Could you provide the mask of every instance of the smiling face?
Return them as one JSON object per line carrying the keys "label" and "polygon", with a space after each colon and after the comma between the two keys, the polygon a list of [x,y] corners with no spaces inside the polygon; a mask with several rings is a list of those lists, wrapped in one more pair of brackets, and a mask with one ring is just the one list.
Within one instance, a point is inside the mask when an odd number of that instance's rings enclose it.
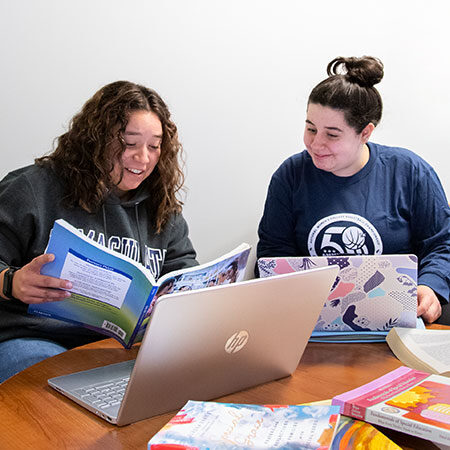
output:
{"label": "smiling face", "polygon": [[122,166],[118,160],[114,165],[112,175],[112,179],[117,188],[117,194],[122,197],[139,186],[152,172],[158,162],[161,152],[161,145],[163,134],[161,121],[155,113],[143,110],[131,112],[125,131],[122,136],[126,147],[120,158]]}
{"label": "smiling face", "polygon": [[370,122],[359,135],[353,127],[349,126],[345,119],[344,112],[339,110],[313,103],[308,104],[306,124],[304,134],[304,142],[307,150],[317,168],[330,172],[337,176],[349,176],[353,175],[363,168],[368,161],[370,156],[368,147],[366,144],[375,126]]}

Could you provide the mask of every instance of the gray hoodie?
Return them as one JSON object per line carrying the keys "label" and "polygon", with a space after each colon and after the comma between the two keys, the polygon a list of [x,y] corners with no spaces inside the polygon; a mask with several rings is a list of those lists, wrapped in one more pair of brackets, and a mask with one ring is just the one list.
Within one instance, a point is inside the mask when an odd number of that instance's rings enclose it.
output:
{"label": "gray hoodie", "polygon": [[[61,218],[81,230],[89,237],[140,262],[144,262],[156,278],[170,271],[196,265],[196,254],[188,236],[188,227],[181,214],[173,215],[160,234],[156,234],[145,200],[151,194],[144,188],[138,189],[130,200],[122,202],[118,197],[111,195],[96,213],[89,213],[78,207],[69,209],[62,204],[64,189],[64,182],[52,169],[32,165],[10,172],[0,183],[0,272],[8,266],[22,267],[36,257],[44,253],[54,220]],[[83,328],[77,327],[61,321],[33,316],[27,313],[27,305],[17,300],[5,300],[0,298],[0,341],[20,337],[39,337],[51,339],[68,347],[72,347],[103,338],[104,336]]]}

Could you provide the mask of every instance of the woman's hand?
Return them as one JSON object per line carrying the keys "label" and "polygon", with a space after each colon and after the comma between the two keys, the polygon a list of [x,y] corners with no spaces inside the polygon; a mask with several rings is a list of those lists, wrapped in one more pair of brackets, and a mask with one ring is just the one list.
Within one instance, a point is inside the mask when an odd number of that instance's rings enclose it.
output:
{"label": "woman's hand", "polygon": [[441,305],[434,291],[429,287],[425,285],[417,285],[417,293],[418,305],[417,316],[421,316],[425,322],[431,323],[437,320],[441,316],[442,312]]}
{"label": "woman's hand", "polygon": [[43,275],[40,272],[42,266],[54,260],[54,254],[44,254],[35,258],[29,263],[15,272],[13,280],[12,293],[13,297],[18,299],[27,304],[48,302],[62,300],[72,295],[63,289],[72,289],[72,283],[66,280]]}

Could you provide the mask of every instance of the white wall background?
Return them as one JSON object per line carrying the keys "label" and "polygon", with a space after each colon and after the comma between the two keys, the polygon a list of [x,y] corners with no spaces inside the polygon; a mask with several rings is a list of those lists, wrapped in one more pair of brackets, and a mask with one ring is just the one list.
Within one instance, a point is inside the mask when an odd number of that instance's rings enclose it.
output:
{"label": "white wall background", "polygon": [[64,131],[70,119],[93,93],[104,84],[120,79],[128,79],[156,89],[169,105],[185,148],[187,167],[185,213],[200,263],[212,259],[243,241],[256,245],[256,232],[271,174],[286,157],[303,149],[302,137],[307,97],[314,85],[326,77],[326,65],[333,57],[371,55],[379,57],[385,63],[385,76],[379,87],[385,106],[383,119],[372,138],[379,143],[409,147],[435,167],[449,197],[450,123],[450,34],[449,30],[450,4],[447,0],[379,0],[375,2],[323,0],[319,2],[248,0],[0,0],[0,93],[1,177],[14,168],[32,163],[33,159],[51,149],[53,139]]}

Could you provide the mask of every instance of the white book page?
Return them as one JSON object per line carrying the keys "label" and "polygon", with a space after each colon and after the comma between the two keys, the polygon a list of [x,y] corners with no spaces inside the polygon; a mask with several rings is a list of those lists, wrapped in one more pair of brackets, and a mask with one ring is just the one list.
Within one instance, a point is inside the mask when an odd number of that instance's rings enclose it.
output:
{"label": "white book page", "polygon": [[397,328],[397,333],[404,343],[416,356],[427,364],[435,368],[437,372],[442,373],[450,370],[450,330],[422,330],[403,328]]}
{"label": "white book page", "polygon": [[68,251],[61,273],[61,278],[71,280],[73,287],[70,291],[74,293],[78,294],[101,301],[117,308],[121,308],[127,292],[132,280],[132,278],[120,273],[112,268],[86,258],[80,257]]}

